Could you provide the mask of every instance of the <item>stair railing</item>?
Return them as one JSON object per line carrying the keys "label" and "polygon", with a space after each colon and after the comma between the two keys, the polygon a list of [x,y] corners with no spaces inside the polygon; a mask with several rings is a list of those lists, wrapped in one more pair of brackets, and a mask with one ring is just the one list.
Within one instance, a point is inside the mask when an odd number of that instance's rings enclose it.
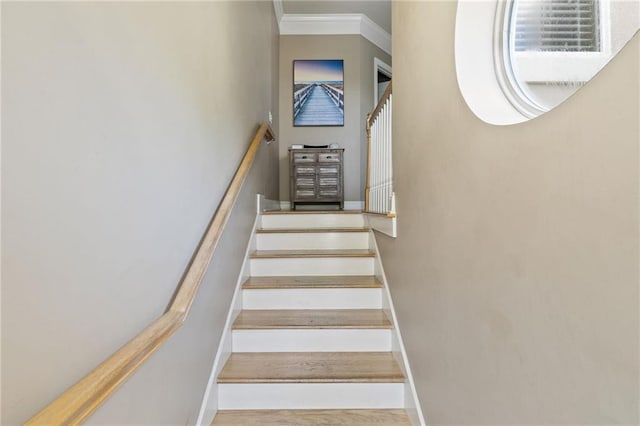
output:
{"label": "stair railing", "polygon": [[82,423],[104,402],[156,351],[180,328],[185,321],[214,253],[239,194],[253,163],[262,140],[266,139],[270,141],[275,139],[275,133],[267,123],[262,123],[247,150],[214,215],[190,263],[168,310],[161,316],[92,371],[62,394],[28,421],[25,425],[73,425]]}
{"label": "stair railing", "polygon": [[373,112],[367,115],[366,123],[368,154],[365,195],[365,212],[370,213],[382,214],[391,217],[395,217],[395,197],[393,189],[392,146],[392,84],[391,81]]}

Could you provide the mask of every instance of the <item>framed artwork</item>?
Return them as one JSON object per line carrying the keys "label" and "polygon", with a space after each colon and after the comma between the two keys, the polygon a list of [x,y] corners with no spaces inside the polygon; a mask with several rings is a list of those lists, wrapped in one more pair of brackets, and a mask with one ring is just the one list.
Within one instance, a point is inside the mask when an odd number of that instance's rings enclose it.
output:
{"label": "framed artwork", "polygon": [[344,60],[293,60],[293,121],[294,127],[305,126],[344,126]]}

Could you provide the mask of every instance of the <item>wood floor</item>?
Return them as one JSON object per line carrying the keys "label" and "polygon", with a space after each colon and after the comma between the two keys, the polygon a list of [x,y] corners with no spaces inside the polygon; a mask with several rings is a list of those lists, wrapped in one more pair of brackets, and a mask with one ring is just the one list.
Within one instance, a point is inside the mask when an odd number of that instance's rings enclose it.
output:
{"label": "wood floor", "polygon": [[369,228],[363,228],[307,228],[303,229],[295,228],[283,228],[261,229],[256,230],[256,233],[260,234],[279,233],[354,233],[369,232]]}
{"label": "wood floor", "polygon": [[297,310],[285,309],[287,310],[245,310],[240,312],[233,325],[232,329],[353,329],[370,329],[391,328],[392,325],[384,311],[379,309],[357,309]]}
{"label": "wood floor", "polygon": [[274,215],[298,215],[313,214],[311,215],[320,214],[328,214],[326,215],[341,214],[349,215],[356,214],[362,214],[362,211],[358,210],[274,210],[270,211],[265,211],[261,214],[265,216]]}
{"label": "wood floor", "polygon": [[319,250],[256,250],[249,256],[254,259],[263,258],[316,258],[339,257],[374,257],[375,253],[367,249],[323,249]]}
{"label": "wood floor", "polygon": [[218,383],[375,383],[384,382],[393,383],[404,382],[405,378],[391,352],[284,352],[282,353],[233,353],[218,377]]}
{"label": "wood floor", "polygon": [[368,426],[402,425],[407,426],[411,424],[404,410],[398,409],[359,409],[347,410],[226,410],[219,411],[212,425],[220,426],[241,425],[256,425],[271,426],[280,425],[284,426],[301,425],[345,425]]}
{"label": "wood floor", "polygon": [[303,288],[382,288],[382,283],[374,276],[274,276],[272,277],[250,277],[243,285],[243,289],[280,289]]}

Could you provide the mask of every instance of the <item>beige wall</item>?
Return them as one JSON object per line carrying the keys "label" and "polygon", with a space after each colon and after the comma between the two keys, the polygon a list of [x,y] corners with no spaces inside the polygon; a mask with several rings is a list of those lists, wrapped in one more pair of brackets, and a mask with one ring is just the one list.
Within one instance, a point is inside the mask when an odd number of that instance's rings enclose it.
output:
{"label": "beige wall", "polygon": [[[2,3],[2,425],[20,424],[164,312],[200,238],[260,121],[266,120],[270,108],[277,118],[278,35],[271,2],[148,3]],[[277,198],[277,144],[262,146],[259,160],[241,196],[187,323],[89,422],[117,424],[194,424],[255,214],[254,194],[258,191]]]}
{"label": "beige wall", "polygon": [[453,48],[456,6],[454,2],[393,2],[394,100],[394,165],[398,207],[398,239],[378,237],[399,321],[424,412],[430,424],[638,424],[638,278],[639,81],[640,39],[636,36],[604,70],[574,96],[548,114],[522,124],[502,127],[485,124],[468,109],[457,87]]}
{"label": "beige wall", "polygon": [[[365,115],[372,111],[373,87],[373,61],[375,56],[391,65],[391,57],[360,35],[330,36],[301,36],[289,35],[280,37],[280,125],[279,130],[280,142],[280,199],[289,200],[288,146],[295,143],[318,145],[336,143],[345,148],[344,162],[345,201],[362,201],[364,197],[364,171],[361,164],[365,156]],[[345,113],[345,125],[341,127],[293,127],[293,109],[292,102],[293,80],[293,62],[297,59],[344,59]]]}

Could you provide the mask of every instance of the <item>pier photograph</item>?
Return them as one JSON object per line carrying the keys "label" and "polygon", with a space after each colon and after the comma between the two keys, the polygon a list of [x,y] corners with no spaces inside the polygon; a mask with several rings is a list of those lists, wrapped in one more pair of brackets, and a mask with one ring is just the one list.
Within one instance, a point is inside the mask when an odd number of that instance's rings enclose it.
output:
{"label": "pier photograph", "polygon": [[293,60],[293,78],[294,82],[293,93],[293,116],[294,126],[344,126],[344,60]]}

